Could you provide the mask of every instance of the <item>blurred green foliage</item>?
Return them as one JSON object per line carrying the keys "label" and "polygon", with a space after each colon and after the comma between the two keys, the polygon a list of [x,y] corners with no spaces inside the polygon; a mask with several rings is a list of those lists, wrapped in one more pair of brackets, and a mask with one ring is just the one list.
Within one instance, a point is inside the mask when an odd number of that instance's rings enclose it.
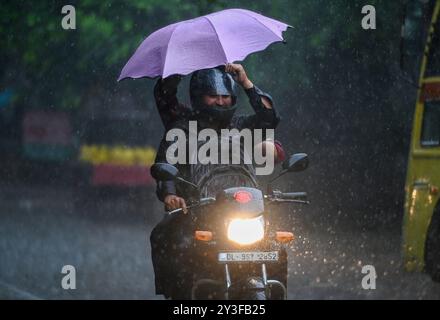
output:
{"label": "blurred green foliage", "polygon": [[[243,63],[252,81],[274,97],[275,104],[282,117],[276,133],[288,152],[297,151],[307,152],[313,160],[311,168],[303,177],[289,183],[303,183],[297,189],[314,190],[314,200],[321,203],[323,212],[337,212],[346,203],[363,205],[374,204],[374,208],[384,210],[385,203],[395,211],[403,193],[405,162],[411,129],[411,117],[415,103],[416,89],[403,79],[399,68],[401,24],[406,0],[261,0],[142,0],[112,1],[108,0],[36,1],[5,1],[0,2],[0,89],[9,88],[14,92],[18,120],[23,109],[49,107],[80,112],[87,103],[108,107],[104,111],[121,112],[112,100],[118,92],[125,100],[121,104],[124,108],[128,103],[148,108],[148,136],[158,141],[163,129],[154,108],[152,93],[153,81],[147,79],[116,81],[122,68],[145,37],[168,24],[227,8],[246,8],[285,22],[294,27],[284,34],[288,44],[275,43],[264,51],[250,55]],[[377,30],[363,30],[361,26],[363,5],[375,5],[377,17]],[[76,7],[76,30],[63,30],[61,9],[66,3]],[[21,127],[17,120],[15,132]],[[182,83],[179,93],[184,92]]]}
{"label": "blurred green foliage", "polygon": [[0,6],[0,36],[3,40],[1,52],[2,70],[16,73],[22,73],[20,78],[27,80],[14,84],[20,87],[23,96],[30,96],[26,92],[32,91],[32,98],[27,102],[31,105],[51,105],[58,108],[80,108],[81,96],[86,93],[88,85],[100,82],[105,89],[111,88],[121,67],[144,37],[167,22],[178,19],[198,8],[196,4],[188,6],[184,1],[173,0],[169,1],[92,1],[69,1],[76,9],[76,30],[64,30],[61,26],[63,4],[58,1],[13,1],[3,2]]}
{"label": "blurred green foliage", "polygon": [[[291,24],[295,28],[286,33],[287,45],[276,44],[264,52],[255,54],[248,58],[245,63],[251,74],[263,85],[271,87],[270,83],[282,79],[289,84],[282,89],[274,89],[276,94],[284,95],[293,87],[310,86],[321,65],[339,61],[338,55],[350,54],[367,68],[379,65],[384,61],[380,56],[384,51],[391,50],[394,44],[389,41],[390,37],[398,37],[398,14],[402,4],[397,1],[372,0],[367,2],[376,6],[378,13],[378,32],[368,32],[375,35],[366,36],[367,32],[360,27],[362,1],[349,1],[343,0],[327,1],[319,0],[297,1],[278,0],[272,1],[244,1],[198,0],[194,1],[172,0],[149,0],[109,1],[84,0],[68,2],[76,7],[76,30],[62,30],[61,25],[63,4],[58,1],[5,1],[0,6],[1,65],[3,72],[14,73],[20,81],[14,84],[28,98],[27,105],[48,105],[58,108],[79,108],[89,85],[98,83],[107,91],[115,87],[115,80],[126,61],[145,37],[157,29],[173,22],[194,17],[225,8],[239,7],[253,10]],[[366,48],[370,49],[370,56],[355,55]],[[375,54],[376,49],[380,54]]]}

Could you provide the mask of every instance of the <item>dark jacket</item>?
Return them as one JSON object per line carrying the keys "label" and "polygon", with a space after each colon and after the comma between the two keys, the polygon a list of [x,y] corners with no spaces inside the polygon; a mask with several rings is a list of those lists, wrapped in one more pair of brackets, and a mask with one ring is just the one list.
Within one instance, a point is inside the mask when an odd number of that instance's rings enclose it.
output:
{"label": "dark jacket", "polygon": [[[154,89],[154,94],[157,107],[166,131],[161,141],[156,157],[155,162],[167,162],[166,157],[166,152],[168,148],[173,142],[165,141],[166,132],[174,128],[179,128],[186,131],[189,120],[196,120],[190,107],[180,103],[177,98],[177,86],[180,80],[179,76],[168,77],[164,82],[160,78]],[[229,124],[226,128],[230,129],[234,128],[240,130],[247,128],[250,129],[275,129],[279,122],[280,118],[269,95],[263,92],[255,86],[252,88],[245,90],[255,114],[247,115],[234,116]],[[169,194],[179,194],[173,181],[158,181],[156,191],[159,199],[163,201],[164,197]],[[262,102],[261,95],[266,97],[272,102],[272,109],[265,108]],[[185,173],[187,168],[178,168]]]}

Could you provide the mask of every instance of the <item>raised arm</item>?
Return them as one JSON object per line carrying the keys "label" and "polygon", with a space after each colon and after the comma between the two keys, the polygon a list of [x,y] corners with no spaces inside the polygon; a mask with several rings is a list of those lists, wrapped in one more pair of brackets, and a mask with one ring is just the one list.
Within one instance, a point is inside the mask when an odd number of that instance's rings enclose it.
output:
{"label": "raised arm", "polygon": [[275,129],[281,119],[274,107],[273,101],[270,95],[264,92],[254,85],[247,75],[242,65],[238,64],[227,64],[224,71],[231,73],[238,84],[243,88],[249,99],[249,101],[255,113],[254,115],[246,116],[242,116],[237,119],[237,126],[240,128],[245,128],[254,129],[258,128],[265,129]]}
{"label": "raised arm", "polygon": [[187,115],[190,110],[188,107],[178,101],[177,94],[177,88],[180,82],[182,77],[179,75],[174,75],[166,78],[165,79],[159,78],[154,88],[154,95],[156,103],[157,108],[162,121],[166,129],[170,128],[173,123],[183,118]]}

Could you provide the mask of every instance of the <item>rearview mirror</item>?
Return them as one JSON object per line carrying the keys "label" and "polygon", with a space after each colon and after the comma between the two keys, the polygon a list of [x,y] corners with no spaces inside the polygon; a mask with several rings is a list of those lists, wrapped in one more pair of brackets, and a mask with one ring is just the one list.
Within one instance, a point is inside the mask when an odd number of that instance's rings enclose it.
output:
{"label": "rearview mirror", "polygon": [[170,164],[166,163],[156,163],[150,168],[151,176],[158,181],[175,180],[179,177],[179,173],[178,169],[174,166]]}
{"label": "rearview mirror", "polygon": [[308,166],[309,162],[308,161],[308,155],[304,153],[297,153],[292,155],[289,158],[283,162],[282,167],[286,172],[297,172],[305,170]]}
{"label": "rearview mirror", "polygon": [[305,170],[308,166],[308,155],[304,153],[297,153],[292,155],[286,160],[282,163],[282,171],[274,178],[270,180],[270,183],[274,181],[283,175],[288,172],[297,172]]}
{"label": "rearview mirror", "polygon": [[185,184],[190,187],[191,191],[195,194],[197,199],[199,198],[199,191],[198,186],[191,182],[186,180],[181,177],[178,169],[174,166],[170,164],[166,163],[156,163],[150,168],[151,175],[155,180],[161,181],[174,180]]}

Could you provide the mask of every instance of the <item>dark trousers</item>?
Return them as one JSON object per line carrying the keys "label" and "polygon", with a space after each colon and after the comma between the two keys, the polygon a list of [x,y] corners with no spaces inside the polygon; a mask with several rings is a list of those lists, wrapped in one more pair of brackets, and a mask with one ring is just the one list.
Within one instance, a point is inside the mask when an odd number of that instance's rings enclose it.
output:
{"label": "dark trousers", "polygon": [[193,239],[193,234],[191,231],[191,219],[188,215],[180,214],[166,215],[154,228],[151,233],[150,237],[152,260],[155,276],[156,294],[162,294],[166,297],[180,298],[183,299],[188,297],[191,280],[191,272],[192,268],[190,258],[190,251]]}

